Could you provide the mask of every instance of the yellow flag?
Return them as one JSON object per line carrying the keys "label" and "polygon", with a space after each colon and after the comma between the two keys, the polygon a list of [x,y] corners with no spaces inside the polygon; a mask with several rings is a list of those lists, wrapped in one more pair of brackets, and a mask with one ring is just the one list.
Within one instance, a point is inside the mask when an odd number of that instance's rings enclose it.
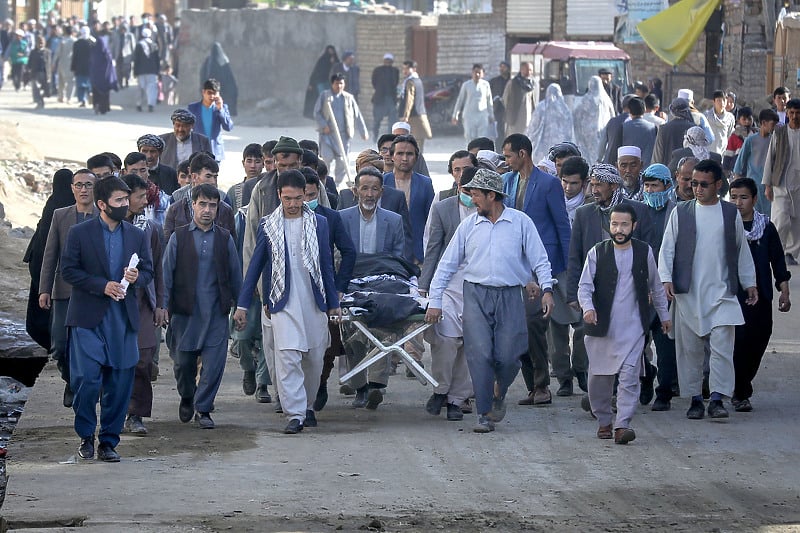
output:
{"label": "yellow flag", "polygon": [[637,29],[639,33],[648,46],[664,61],[673,66],[681,63],[693,48],[711,15],[720,4],[721,0],[681,0],[681,1],[638,24]]}

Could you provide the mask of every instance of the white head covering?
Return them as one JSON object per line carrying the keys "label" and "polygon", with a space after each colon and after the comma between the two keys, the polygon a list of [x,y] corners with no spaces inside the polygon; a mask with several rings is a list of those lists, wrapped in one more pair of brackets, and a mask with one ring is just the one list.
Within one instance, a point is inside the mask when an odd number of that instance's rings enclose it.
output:
{"label": "white head covering", "polygon": [[152,31],[148,28],[143,28],[141,31],[141,37],[144,39],[150,38],[152,34]]}
{"label": "white head covering", "polygon": [[393,54],[389,53],[385,53],[383,57],[384,60],[394,60],[394,58]]}
{"label": "white head covering", "polygon": [[557,176],[557,170],[554,162],[548,158],[544,158],[535,166],[554,176]]}
{"label": "white head covering", "polygon": [[693,91],[689,89],[679,89],[677,97],[679,98],[683,98],[690,102],[693,102]]}
{"label": "white head covering", "polygon": [[391,128],[391,132],[397,129],[402,129],[407,130],[405,131],[409,133],[411,132],[411,128],[410,124],[406,122],[398,121],[393,124]]}
{"label": "white head covering", "polygon": [[546,157],[550,147],[554,145],[565,141],[574,142],[573,119],[572,114],[564,99],[559,83],[553,83],[547,87],[544,100],[540,101],[535,110],[527,129],[526,134],[532,142],[533,147],[532,160],[537,161]]}
{"label": "white head covering", "polygon": [[573,116],[579,117],[574,126],[575,141],[581,153],[589,161],[595,161],[599,159],[599,151],[602,132],[609,120],[616,115],[614,105],[603,87],[601,79],[597,76],[592,76],[589,81],[587,93],[576,99],[573,111]]}
{"label": "white head covering", "polygon": [[489,164],[495,171],[500,166],[501,166],[504,160],[501,155],[493,151],[489,150],[479,150],[476,155],[476,157],[480,162],[484,162]]}
{"label": "white head covering", "polygon": [[622,146],[618,148],[617,157],[620,158],[624,156],[633,156],[641,159],[641,149],[636,146]]}
{"label": "white head covering", "polygon": [[91,33],[90,28],[87,26],[81,26],[79,35],[81,39],[87,39],[90,37]]}

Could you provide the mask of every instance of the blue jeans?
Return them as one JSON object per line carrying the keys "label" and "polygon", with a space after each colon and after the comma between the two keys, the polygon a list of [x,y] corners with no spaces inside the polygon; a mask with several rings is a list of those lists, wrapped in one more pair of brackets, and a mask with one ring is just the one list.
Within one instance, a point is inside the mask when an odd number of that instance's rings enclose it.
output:
{"label": "blue jeans", "polygon": [[86,103],[90,90],[91,86],[89,76],[75,75],[76,95],[79,103]]}

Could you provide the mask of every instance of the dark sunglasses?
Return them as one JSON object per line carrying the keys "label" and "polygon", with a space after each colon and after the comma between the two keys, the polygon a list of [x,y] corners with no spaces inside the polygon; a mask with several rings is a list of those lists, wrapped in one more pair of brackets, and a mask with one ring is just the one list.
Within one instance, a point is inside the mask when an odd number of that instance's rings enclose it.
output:
{"label": "dark sunglasses", "polygon": [[715,182],[701,182],[696,180],[692,180],[690,183],[691,187],[694,188],[699,187],[703,189],[706,189],[712,186]]}

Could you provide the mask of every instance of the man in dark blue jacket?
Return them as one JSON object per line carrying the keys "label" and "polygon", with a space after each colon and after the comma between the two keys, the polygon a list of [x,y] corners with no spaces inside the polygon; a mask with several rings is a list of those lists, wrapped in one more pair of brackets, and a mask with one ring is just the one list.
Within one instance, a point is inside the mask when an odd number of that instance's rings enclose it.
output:
{"label": "man in dark blue jacket", "polygon": [[[120,178],[110,177],[98,181],[94,187],[95,203],[101,216],[71,227],[61,261],[62,278],[73,287],[65,323],[69,330],[69,340],[71,388],[74,393],[75,431],[81,439],[79,454],[82,459],[94,458],[94,434],[97,423],[96,406],[100,398],[101,409],[98,456],[101,461],[117,462],[121,459],[115,449],[119,442],[131,394],[135,370],[139,357],[137,338],[140,320],[134,287],[146,287],[154,277],[150,248],[142,231],[124,220],[128,210],[129,187]],[[132,257],[138,254],[138,262]]]}

